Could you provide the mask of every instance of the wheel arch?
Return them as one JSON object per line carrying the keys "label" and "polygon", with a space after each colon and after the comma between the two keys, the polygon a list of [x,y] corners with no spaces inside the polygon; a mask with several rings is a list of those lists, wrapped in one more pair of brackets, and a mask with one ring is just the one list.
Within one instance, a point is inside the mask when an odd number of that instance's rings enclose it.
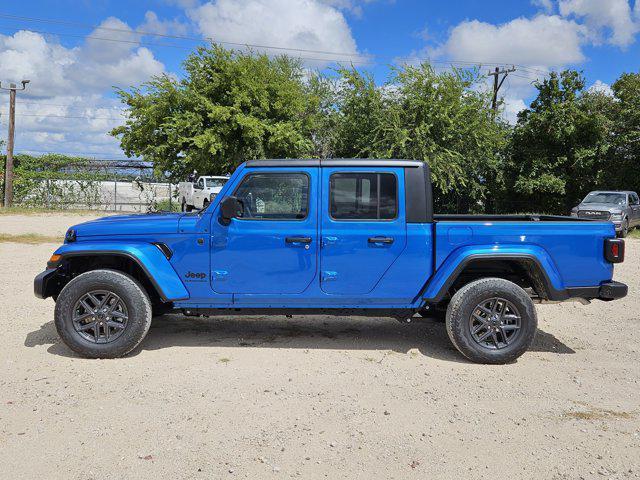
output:
{"label": "wheel arch", "polygon": [[155,302],[165,303],[188,299],[189,295],[184,285],[166,257],[166,251],[152,243],[133,246],[128,243],[126,249],[105,245],[102,249],[97,245],[86,247],[75,243],[71,248],[66,245],[54,252],[62,256],[55,266],[57,280],[48,282],[44,292],[45,296],[57,295],[72,278],[87,271],[99,269],[110,269],[123,272],[138,280],[147,291],[149,295]]}
{"label": "wheel arch", "polygon": [[481,278],[492,277],[509,280],[524,288],[530,287],[540,299],[558,301],[565,300],[570,297],[563,287],[561,280],[553,262],[545,251],[539,252],[533,250],[525,252],[505,251],[501,252],[492,251],[476,252],[468,252],[448,257],[425,287],[422,297],[426,302],[434,304],[443,301],[464,285]]}

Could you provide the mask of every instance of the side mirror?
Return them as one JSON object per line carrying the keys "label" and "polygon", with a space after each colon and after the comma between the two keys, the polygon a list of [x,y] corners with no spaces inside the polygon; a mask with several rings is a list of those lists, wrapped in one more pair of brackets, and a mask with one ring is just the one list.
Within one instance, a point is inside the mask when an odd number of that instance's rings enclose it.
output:
{"label": "side mirror", "polygon": [[224,225],[229,225],[232,219],[241,217],[243,213],[243,206],[241,201],[237,198],[233,196],[229,196],[224,198],[221,202],[220,207],[220,223]]}

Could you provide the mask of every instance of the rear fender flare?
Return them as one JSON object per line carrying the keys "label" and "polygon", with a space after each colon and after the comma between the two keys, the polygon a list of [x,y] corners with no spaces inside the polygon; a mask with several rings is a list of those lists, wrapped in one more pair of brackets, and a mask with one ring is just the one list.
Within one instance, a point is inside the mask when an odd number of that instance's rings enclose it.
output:
{"label": "rear fender flare", "polygon": [[65,258],[76,256],[125,256],[138,264],[156,289],[163,302],[171,302],[189,299],[189,293],[164,253],[155,245],[151,243],[138,242],[122,244],[117,242],[79,242],[66,244],[57,249],[54,253],[61,255]]}
{"label": "rear fender flare", "polygon": [[531,245],[524,246],[516,245],[492,245],[490,246],[472,246],[464,247],[454,250],[444,261],[426,285],[422,296],[423,300],[432,303],[437,303],[444,298],[448,290],[467,265],[476,260],[482,259],[511,260],[526,260],[534,263],[542,274],[542,278],[549,300],[566,300],[569,296],[566,291],[560,274],[550,255],[542,247]]}

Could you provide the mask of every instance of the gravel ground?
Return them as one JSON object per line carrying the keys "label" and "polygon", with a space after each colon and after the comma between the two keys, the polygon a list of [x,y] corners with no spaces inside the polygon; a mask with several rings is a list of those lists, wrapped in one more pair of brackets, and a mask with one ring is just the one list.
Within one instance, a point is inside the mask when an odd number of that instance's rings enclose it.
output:
{"label": "gravel ground", "polygon": [[[640,299],[637,292],[640,269],[640,240],[628,240],[626,262],[616,268],[616,279],[630,284],[631,294],[621,301],[539,306],[540,328],[534,347],[513,365],[487,366],[468,363],[452,348],[442,324],[423,319],[404,326],[392,320],[315,317],[194,319],[167,315],[155,321],[143,345],[127,358],[107,361],[79,359],[59,341],[52,320],[54,301],[33,298],[32,279],[43,267],[55,245],[0,244],[0,296],[4,307],[0,312],[0,478],[94,479],[225,478],[392,478],[401,479],[502,478],[517,479],[640,478]],[[8,229],[16,221],[0,216],[0,232],[17,233],[62,231],[80,218],[27,216],[19,222],[20,232]]]}

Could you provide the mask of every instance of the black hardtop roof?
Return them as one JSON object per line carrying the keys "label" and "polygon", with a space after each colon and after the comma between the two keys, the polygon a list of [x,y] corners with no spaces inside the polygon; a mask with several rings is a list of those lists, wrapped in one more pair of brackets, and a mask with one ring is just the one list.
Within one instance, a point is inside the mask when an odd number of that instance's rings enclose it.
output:
{"label": "black hardtop roof", "polygon": [[426,164],[422,161],[416,160],[388,159],[347,159],[341,158],[339,159],[276,159],[250,160],[246,162],[246,167],[299,167],[303,166],[310,167],[340,167],[344,166],[353,167],[419,167]]}

